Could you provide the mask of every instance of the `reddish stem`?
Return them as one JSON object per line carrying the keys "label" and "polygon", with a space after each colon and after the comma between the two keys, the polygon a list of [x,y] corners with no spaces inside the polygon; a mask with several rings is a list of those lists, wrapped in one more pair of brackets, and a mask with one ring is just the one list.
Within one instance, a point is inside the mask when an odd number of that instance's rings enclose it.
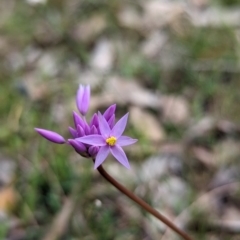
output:
{"label": "reddish stem", "polygon": [[164,223],[174,231],[184,238],[182,239],[189,240],[193,240],[190,236],[179,228],[165,217],[140,198],[135,195],[118,182],[106,172],[102,166],[100,165],[97,169],[102,176],[109,182],[114,186],[120,191],[131,199],[138,204],[148,212],[157,218]]}

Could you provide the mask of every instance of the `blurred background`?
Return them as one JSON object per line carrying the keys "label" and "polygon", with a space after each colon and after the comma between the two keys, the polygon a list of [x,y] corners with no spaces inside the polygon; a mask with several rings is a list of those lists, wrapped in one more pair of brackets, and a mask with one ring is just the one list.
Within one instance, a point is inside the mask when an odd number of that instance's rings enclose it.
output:
{"label": "blurred background", "polygon": [[125,149],[131,164],[131,170],[127,170],[110,157],[103,165],[120,182],[188,232],[196,239],[223,240],[235,240],[240,239],[240,99],[240,70],[239,66],[240,48],[240,0],[180,0],[176,1],[146,0],[1,0],[0,7],[0,239],[15,240],[78,240],[157,240],[173,240],[179,238],[153,217],[145,212],[111,186],[94,170],[91,160],[82,158],[69,146],[52,144],[41,137],[34,131],[34,127],[52,129],[69,139],[68,126],[73,126],[72,111],[76,110],[75,95],[79,84],[90,84],[92,91],[90,114],[98,110],[103,111],[111,104],[117,103],[117,118],[130,111],[130,117],[126,135],[139,139],[138,143]]}

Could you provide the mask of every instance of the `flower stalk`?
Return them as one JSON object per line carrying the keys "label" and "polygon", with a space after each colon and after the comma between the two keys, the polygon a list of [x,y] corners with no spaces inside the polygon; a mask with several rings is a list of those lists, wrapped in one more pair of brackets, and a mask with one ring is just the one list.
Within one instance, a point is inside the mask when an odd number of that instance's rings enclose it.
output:
{"label": "flower stalk", "polygon": [[94,163],[94,168],[98,170],[103,177],[120,191],[139,205],[148,212],[160,220],[186,240],[192,240],[190,236],[189,236],[156,210],[153,208],[140,198],[127,189],[113,178],[103,169],[102,164],[107,158],[107,156],[111,153],[116,160],[126,168],[129,169],[130,165],[127,157],[122,147],[136,143],[137,139],[122,135],[126,126],[128,118],[128,113],[125,115],[115,123],[115,116],[116,104],[111,105],[102,115],[100,112],[93,114],[89,124],[85,117],[89,107],[90,95],[90,85],[85,86],[80,85],[76,97],[76,103],[78,110],[82,116],[79,116],[77,112],[73,112],[73,117],[74,127],[68,127],[72,138],[65,140],[65,138],[59,134],[50,130],[39,128],[34,129],[43,137],[49,141],[58,144],[67,144],[73,147],[78,154],[84,157],[93,159]]}
{"label": "flower stalk", "polygon": [[136,203],[139,205],[149,213],[154,216],[165,224],[179,235],[182,236],[183,239],[188,240],[193,240],[190,236],[179,228],[173,223],[164,216],[161,214],[140,198],[127,189],[112,177],[106,172],[102,166],[101,164],[97,169],[102,176],[110,183],[121,192],[131,199]]}

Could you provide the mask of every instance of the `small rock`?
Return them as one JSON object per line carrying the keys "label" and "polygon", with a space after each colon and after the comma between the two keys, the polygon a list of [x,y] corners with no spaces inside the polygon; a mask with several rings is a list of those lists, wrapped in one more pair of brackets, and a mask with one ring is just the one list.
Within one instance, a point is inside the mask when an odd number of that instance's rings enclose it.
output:
{"label": "small rock", "polygon": [[27,0],[25,1],[31,5],[45,4],[47,3],[47,0]]}
{"label": "small rock", "polygon": [[28,73],[21,78],[25,79],[21,82],[20,80],[18,85],[19,86],[17,86],[19,90],[20,91],[24,94],[25,94],[33,101],[41,100],[43,99],[50,94],[51,91],[49,87],[46,83],[41,82],[37,73],[35,72],[30,72]]}
{"label": "small rock", "polygon": [[228,184],[232,182],[236,182],[240,180],[239,171],[240,170],[239,167],[233,166],[231,167],[225,168],[227,167],[222,167],[217,171],[209,184],[209,189],[214,189],[220,186]]}
{"label": "small rock", "polygon": [[171,173],[175,175],[179,175],[182,171],[182,163],[180,159],[177,155],[173,155],[165,153],[153,156],[147,159],[141,166],[141,168],[138,174],[141,178],[141,182],[144,183],[149,183],[150,181],[159,182],[160,179],[164,179]]}
{"label": "small rock", "polygon": [[141,168],[138,175],[140,176],[141,180],[143,183],[147,183],[152,180],[156,179],[158,180],[163,177],[167,175],[165,174],[168,174],[168,163],[166,160],[159,156],[152,156],[144,162],[141,166]]}
{"label": "small rock", "polygon": [[13,181],[14,175],[15,173],[16,165],[13,161],[13,160],[3,157],[5,156],[0,156],[0,184],[3,185],[8,185]]}
{"label": "small rock", "polygon": [[126,104],[131,104],[142,107],[147,107],[155,109],[158,109],[159,105],[159,97],[151,91],[144,89],[136,80],[132,79],[125,79],[118,76],[112,76],[108,79],[105,90],[104,95],[112,96],[116,102],[123,105]]}
{"label": "small rock", "polygon": [[211,168],[215,168],[216,166],[216,160],[214,154],[212,152],[205,148],[200,146],[194,146],[196,147],[192,147],[192,152],[194,156],[194,158],[195,158],[202,162],[206,167]]}
{"label": "small rock", "polygon": [[145,111],[138,107],[131,107],[130,110],[130,120],[133,126],[142,134],[149,140],[153,142],[160,142],[164,140],[165,139],[165,135],[164,130],[161,126],[160,122],[149,112]]}
{"label": "small rock", "polygon": [[204,9],[210,5],[211,1],[209,0],[191,0],[191,3],[196,6],[196,7],[200,9]]}
{"label": "small rock", "polygon": [[240,143],[233,140],[227,140],[229,139],[217,143],[214,147],[214,155],[216,164],[219,166],[232,163],[237,162],[239,161],[240,151]]}
{"label": "small rock", "polygon": [[183,208],[187,207],[188,203],[187,198],[189,191],[187,185],[181,178],[175,176],[171,176],[166,179],[158,184],[158,185],[151,189],[152,193],[152,199],[153,203],[157,208],[161,208],[165,207],[179,211],[179,207]]}
{"label": "small rock", "polygon": [[107,24],[105,17],[102,15],[95,15],[91,17],[90,17],[86,20],[78,23],[73,29],[71,34],[73,38],[76,42],[84,42],[86,43],[93,40],[106,28]]}
{"label": "small rock", "polygon": [[7,62],[7,66],[8,66],[10,71],[13,70],[13,71],[17,71],[24,67],[25,62],[23,57],[21,53],[19,52],[14,52],[16,51],[12,52],[11,52],[7,54],[6,58]]}
{"label": "small rock", "polygon": [[162,96],[160,99],[160,104],[162,111],[163,120],[166,122],[169,122],[178,125],[183,125],[187,123],[190,117],[190,113],[189,106],[188,102],[182,97],[178,96]]}
{"label": "small rock", "polygon": [[205,117],[201,119],[196,123],[193,124],[188,130],[186,134],[186,140],[190,143],[195,139],[200,138],[204,136],[206,136],[212,132],[216,129],[216,121],[214,118],[207,116],[205,116]]}
{"label": "small rock", "polygon": [[42,50],[38,48],[33,46],[30,46],[26,48],[24,52],[25,58],[25,65],[29,66],[27,67],[31,66],[31,67],[35,66],[35,64],[41,57],[43,53],[43,51]]}
{"label": "small rock", "polygon": [[166,42],[168,38],[166,34],[162,32],[156,31],[155,31],[149,35],[147,39],[143,44],[142,46],[142,50],[141,50],[143,54],[147,57],[151,58],[155,58],[160,53],[161,49],[164,45]]}
{"label": "small rock", "polygon": [[205,10],[205,11],[201,12],[191,11],[193,10],[189,9],[188,13],[194,26],[197,27],[210,27],[215,28],[224,26],[226,27],[235,28],[233,27],[238,28],[240,25],[240,8],[238,7],[233,8],[229,9],[225,8],[210,7]]}
{"label": "small rock", "polygon": [[118,13],[118,20],[120,25],[124,27],[126,27],[130,29],[135,30],[142,31],[143,19],[141,15],[141,14],[138,13],[137,10],[134,9],[129,7],[127,7],[123,9]]}
{"label": "small rock", "polygon": [[56,54],[52,53],[44,53],[40,58],[37,63],[37,65],[36,67],[39,72],[44,75],[50,76],[51,77],[55,76],[58,72],[60,68],[59,69],[58,56]]}
{"label": "small rock", "polygon": [[94,68],[93,69],[104,73],[110,71],[113,65],[114,56],[112,43],[109,40],[105,39],[101,39],[96,45],[93,51],[90,61],[90,67]]}
{"label": "small rock", "polygon": [[166,1],[152,0],[148,0],[150,1],[144,1],[143,7],[144,11],[144,21],[145,25],[148,30],[152,30],[156,29],[161,28],[166,25],[169,25],[173,21],[180,16],[184,14],[184,8],[183,4],[174,2]]}

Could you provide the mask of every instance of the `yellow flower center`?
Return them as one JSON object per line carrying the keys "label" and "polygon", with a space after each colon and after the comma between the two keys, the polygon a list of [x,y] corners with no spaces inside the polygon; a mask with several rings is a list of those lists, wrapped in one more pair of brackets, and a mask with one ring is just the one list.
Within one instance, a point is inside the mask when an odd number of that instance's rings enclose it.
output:
{"label": "yellow flower center", "polygon": [[111,146],[114,146],[117,140],[115,137],[112,136],[106,139],[106,143]]}

